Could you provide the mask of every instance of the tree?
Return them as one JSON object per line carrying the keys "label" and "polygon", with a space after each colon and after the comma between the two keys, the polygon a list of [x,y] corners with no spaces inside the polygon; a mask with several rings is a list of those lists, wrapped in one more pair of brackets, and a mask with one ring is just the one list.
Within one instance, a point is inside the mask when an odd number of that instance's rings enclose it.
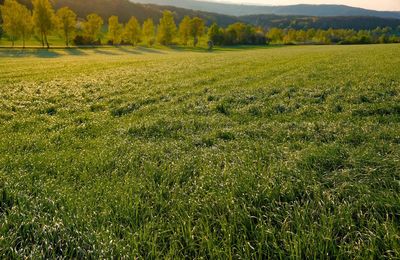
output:
{"label": "tree", "polygon": [[75,13],[69,8],[68,7],[64,7],[60,9],[59,9],[56,14],[57,20],[57,26],[59,30],[63,36],[64,37],[66,46],[69,47],[69,44],[70,40],[75,32],[77,23],[77,17]]}
{"label": "tree", "polygon": [[42,46],[44,47],[46,43],[47,48],[49,48],[48,35],[50,33],[54,26],[54,17],[55,17],[53,8],[49,0],[32,0],[33,8],[33,20],[36,27],[36,28],[40,34]]}
{"label": "tree", "polygon": [[372,38],[371,36],[371,32],[366,30],[360,30],[359,32],[358,30],[357,36],[359,43],[364,44],[370,44],[372,42],[371,38]]}
{"label": "tree", "polygon": [[303,30],[298,30],[296,33],[296,42],[303,43],[305,43],[307,40],[307,32]]}
{"label": "tree", "polygon": [[321,30],[320,29],[316,31],[315,37],[318,43],[323,44],[330,44],[331,42],[328,34],[327,31]]}
{"label": "tree", "polygon": [[148,46],[152,46],[154,43],[154,41],[155,29],[153,20],[150,18],[145,21],[144,21],[142,30],[143,34],[144,37],[146,41]]}
{"label": "tree", "polygon": [[314,38],[316,34],[316,30],[312,28],[310,29],[308,29],[307,32],[307,38],[309,41],[313,41]]}
{"label": "tree", "polygon": [[225,39],[227,44],[251,44],[253,40],[252,41],[252,37],[255,33],[255,29],[250,26],[243,23],[237,22],[239,23],[230,24],[226,30],[226,39]]}
{"label": "tree", "polygon": [[189,38],[191,34],[191,21],[190,17],[186,16],[185,16],[181,22],[179,26],[179,34],[181,41],[183,45],[187,45]]}
{"label": "tree", "polygon": [[284,35],[283,30],[278,28],[272,28],[268,31],[267,36],[267,37],[271,42],[278,43],[282,42]]}
{"label": "tree", "polygon": [[17,16],[19,17],[18,21],[17,30],[19,37],[21,37],[23,44],[23,48],[25,48],[25,46],[26,40],[30,38],[33,30],[33,22],[30,10],[26,7],[26,6],[18,4]]}
{"label": "tree", "polygon": [[[126,25],[124,31],[124,37],[126,40],[126,41],[130,43],[134,46],[139,42],[140,42],[141,36],[141,30],[140,25],[138,21],[135,17],[131,17],[127,24]],[[153,33],[154,35],[154,31],[153,29]]]}
{"label": "tree", "polygon": [[250,43],[250,44],[261,45],[269,44],[269,42],[265,34],[265,32],[262,27],[257,27],[255,28],[251,28]]}
{"label": "tree", "polygon": [[4,32],[4,31],[2,27],[3,23],[3,21],[1,13],[2,13],[1,10],[1,5],[0,8],[0,41],[3,36]]}
{"label": "tree", "polygon": [[8,36],[12,43],[13,47],[18,36],[18,27],[19,19],[18,12],[18,7],[19,3],[14,0],[5,0],[4,5],[0,7],[3,23],[3,29]]}
{"label": "tree", "polygon": [[195,48],[198,42],[198,38],[204,34],[204,28],[205,30],[204,22],[201,18],[197,17],[194,17],[190,22],[190,31],[191,35],[193,38],[193,44]]}
{"label": "tree", "polygon": [[4,34],[4,31],[2,27],[3,23],[1,15],[1,9],[0,12],[0,40],[1,40]]}
{"label": "tree", "polygon": [[158,28],[158,42],[164,45],[168,45],[172,43],[172,41],[176,34],[176,26],[172,12],[168,11],[163,11],[163,16],[160,20]]}
{"label": "tree", "polygon": [[377,42],[382,44],[385,43],[389,43],[389,37],[383,34],[384,35],[382,35],[378,38]]}
{"label": "tree", "polygon": [[83,29],[85,37],[87,37],[92,44],[97,40],[99,40],[99,39],[101,32],[101,28],[103,24],[104,23],[102,18],[98,15],[94,13],[87,15],[87,20],[83,25]]}
{"label": "tree", "polygon": [[108,38],[109,40],[113,45],[120,44],[122,39],[123,26],[119,22],[118,16],[110,16],[108,22]]}
{"label": "tree", "polygon": [[400,38],[396,37],[396,35],[392,35],[391,37],[390,35],[389,42],[392,43],[399,43],[400,42]]}
{"label": "tree", "polygon": [[27,7],[21,4],[14,0],[6,0],[3,6],[0,6],[1,14],[2,12],[3,27],[12,42],[13,47],[17,38],[21,38],[23,43],[23,47],[25,47],[25,43],[28,38],[30,38],[32,32],[33,26],[31,12],[27,8]]}
{"label": "tree", "polygon": [[224,38],[223,33],[219,27],[216,23],[213,23],[211,27],[209,28],[208,33],[208,38],[213,44],[214,45],[221,45],[223,42]]}

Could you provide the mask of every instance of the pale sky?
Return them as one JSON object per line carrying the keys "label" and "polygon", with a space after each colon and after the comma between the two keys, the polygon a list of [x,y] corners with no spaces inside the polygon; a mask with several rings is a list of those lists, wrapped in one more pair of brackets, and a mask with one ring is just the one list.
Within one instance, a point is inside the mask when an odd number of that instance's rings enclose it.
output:
{"label": "pale sky", "polygon": [[251,4],[274,5],[283,5],[304,4],[339,4],[365,8],[368,9],[378,10],[395,11],[400,11],[400,0],[214,0],[220,2],[226,2],[246,4]]}

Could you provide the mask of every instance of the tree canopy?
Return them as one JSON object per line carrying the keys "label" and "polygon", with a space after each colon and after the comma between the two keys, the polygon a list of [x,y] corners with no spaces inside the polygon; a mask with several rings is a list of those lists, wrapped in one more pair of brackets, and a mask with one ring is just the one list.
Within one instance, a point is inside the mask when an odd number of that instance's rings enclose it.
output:
{"label": "tree canopy", "polygon": [[196,46],[198,42],[198,38],[204,34],[205,27],[204,22],[201,18],[197,17],[194,17],[194,18],[190,20],[190,34],[193,38],[193,43],[194,47]]}
{"label": "tree canopy", "polygon": [[148,46],[152,46],[154,44],[155,38],[155,28],[153,20],[150,18],[144,21],[142,30],[143,36]]}
{"label": "tree canopy", "polygon": [[127,24],[126,25],[124,31],[124,38],[126,42],[131,44],[134,45],[138,44],[141,39],[141,29],[140,24],[136,18],[135,17],[131,17],[131,18]]}
{"label": "tree canopy", "polygon": [[43,45],[44,47],[46,43],[47,48],[49,48],[48,36],[50,32],[54,29],[55,21],[55,15],[54,10],[49,0],[32,0],[33,8],[33,20],[36,28],[41,37],[42,47]]}
{"label": "tree canopy", "polygon": [[173,40],[177,30],[174,18],[172,12],[167,10],[163,12],[163,16],[160,20],[158,28],[158,40],[160,44],[167,45],[171,44]]}
{"label": "tree canopy", "polygon": [[84,36],[87,37],[92,44],[99,40],[100,35],[102,26],[104,22],[102,18],[97,14],[93,13],[88,15],[86,20],[83,25],[83,28]]}
{"label": "tree canopy", "polygon": [[191,34],[191,20],[189,16],[185,16],[179,25],[179,33],[180,39],[183,45],[187,45]]}
{"label": "tree canopy", "polygon": [[20,18],[18,14],[19,5],[20,5],[17,1],[13,0],[5,0],[4,5],[0,6],[1,15],[2,15],[3,24],[2,28],[7,34],[12,43],[13,47],[15,42],[19,35],[19,33],[18,26],[20,22]]}
{"label": "tree canopy", "polygon": [[119,21],[118,16],[110,16],[108,20],[108,38],[111,44],[116,45],[121,43],[122,39],[122,37],[123,25],[119,23]]}
{"label": "tree canopy", "polygon": [[69,41],[70,43],[71,38],[75,32],[77,23],[77,16],[71,9],[67,7],[63,7],[56,12],[57,22],[57,26],[59,30],[64,38],[66,46],[69,46]]}

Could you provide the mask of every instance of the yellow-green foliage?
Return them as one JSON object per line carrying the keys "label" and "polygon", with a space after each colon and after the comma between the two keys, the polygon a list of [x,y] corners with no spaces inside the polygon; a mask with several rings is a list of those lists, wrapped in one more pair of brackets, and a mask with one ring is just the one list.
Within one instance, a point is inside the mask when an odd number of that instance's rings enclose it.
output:
{"label": "yellow-green foliage", "polygon": [[198,38],[204,34],[205,27],[204,22],[201,18],[195,16],[192,20],[189,16],[185,16],[179,25],[179,34],[181,41],[182,45],[187,45],[190,37],[193,37],[193,45],[196,46],[198,42]]}
{"label": "yellow-green foliage", "polygon": [[123,26],[123,25],[119,23],[118,18],[118,16],[111,16],[108,20],[108,38],[111,42],[111,43],[115,45],[120,44],[121,40],[122,40]]}
{"label": "yellow-green foliage", "polygon": [[16,15],[18,7],[18,2],[15,0],[5,0],[4,5],[0,6],[1,9],[0,9],[2,17],[2,28],[8,35],[13,45],[18,36],[18,29],[19,17]]}
{"label": "yellow-green foliage", "polygon": [[194,17],[194,18],[190,20],[190,34],[193,38],[193,45],[196,46],[198,42],[198,38],[204,34],[205,27],[204,22],[201,18],[197,17]]}
{"label": "yellow-green foliage", "polygon": [[149,18],[150,19],[148,19],[144,21],[142,29],[143,37],[146,42],[148,46],[152,46],[154,44],[155,40],[155,28],[153,20]]}
{"label": "yellow-green foliage", "polygon": [[23,51],[0,51],[0,257],[6,259],[54,259],[61,258],[84,259],[317,259],[366,259],[377,258],[398,259],[400,255],[399,233],[400,191],[400,49],[398,45],[370,45],[366,46],[323,46],[277,47],[253,49],[226,49],[209,52],[120,47],[105,48]]}
{"label": "yellow-green foliage", "polygon": [[13,45],[15,41],[18,37],[22,39],[24,48],[26,40],[30,38],[32,32],[33,26],[32,18],[31,13],[25,6],[20,4],[14,0],[6,0],[2,6],[0,6],[0,10],[3,22],[2,25],[3,30],[7,33]]}
{"label": "yellow-green foliage", "polygon": [[63,37],[64,37],[66,46],[69,46],[69,43],[72,37],[74,36],[77,24],[77,16],[71,9],[67,7],[65,7],[58,9],[56,15],[57,21],[57,26]]}
{"label": "yellow-green foliage", "polygon": [[88,15],[86,20],[83,25],[83,28],[84,34],[90,41],[94,42],[99,40],[101,32],[101,28],[104,22],[102,18],[98,15],[94,13]]}
{"label": "yellow-green foliage", "polygon": [[158,41],[160,44],[167,45],[171,44],[176,34],[177,29],[176,26],[172,12],[167,10],[163,12],[163,16],[160,20],[157,30]]}
{"label": "yellow-green foliage", "polygon": [[55,16],[53,8],[49,0],[32,0],[33,8],[33,21],[37,31],[39,34],[41,38],[42,46],[46,46],[45,45],[49,48],[48,36],[53,29],[54,29],[55,21]]}
{"label": "yellow-green foliage", "polygon": [[189,40],[189,38],[191,35],[191,28],[190,24],[191,20],[189,16],[185,16],[179,25],[179,36],[183,45],[187,45]]}
{"label": "yellow-green foliage", "polygon": [[[126,25],[124,31],[124,37],[127,42],[133,44],[131,45],[136,45],[141,39],[141,29],[140,25],[138,21],[135,17],[131,17],[131,18]],[[154,34],[154,27],[153,29],[153,36]]]}

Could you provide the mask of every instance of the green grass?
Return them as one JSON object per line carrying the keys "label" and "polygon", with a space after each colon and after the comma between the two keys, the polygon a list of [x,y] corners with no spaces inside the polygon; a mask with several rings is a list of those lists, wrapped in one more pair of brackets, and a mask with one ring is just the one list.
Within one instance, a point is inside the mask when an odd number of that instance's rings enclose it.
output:
{"label": "green grass", "polygon": [[239,49],[234,51],[196,52],[161,49],[128,48],[54,50],[4,50],[0,52],[0,258],[53,258],[61,256],[79,258],[228,258],[232,259],[301,258],[400,258],[400,45],[370,45],[366,46],[313,46],[254,49]]}
{"label": "green grass", "polygon": [[[48,38],[50,45],[56,47],[62,47],[66,46],[64,41],[61,37],[57,36],[50,35]],[[27,46],[42,47],[41,42],[38,36],[34,36],[27,40],[25,44]],[[8,38],[4,37],[0,39],[0,47],[11,47],[12,43]],[[14,43],[15,48],[22,48],[23,42],[20,38]]]}

